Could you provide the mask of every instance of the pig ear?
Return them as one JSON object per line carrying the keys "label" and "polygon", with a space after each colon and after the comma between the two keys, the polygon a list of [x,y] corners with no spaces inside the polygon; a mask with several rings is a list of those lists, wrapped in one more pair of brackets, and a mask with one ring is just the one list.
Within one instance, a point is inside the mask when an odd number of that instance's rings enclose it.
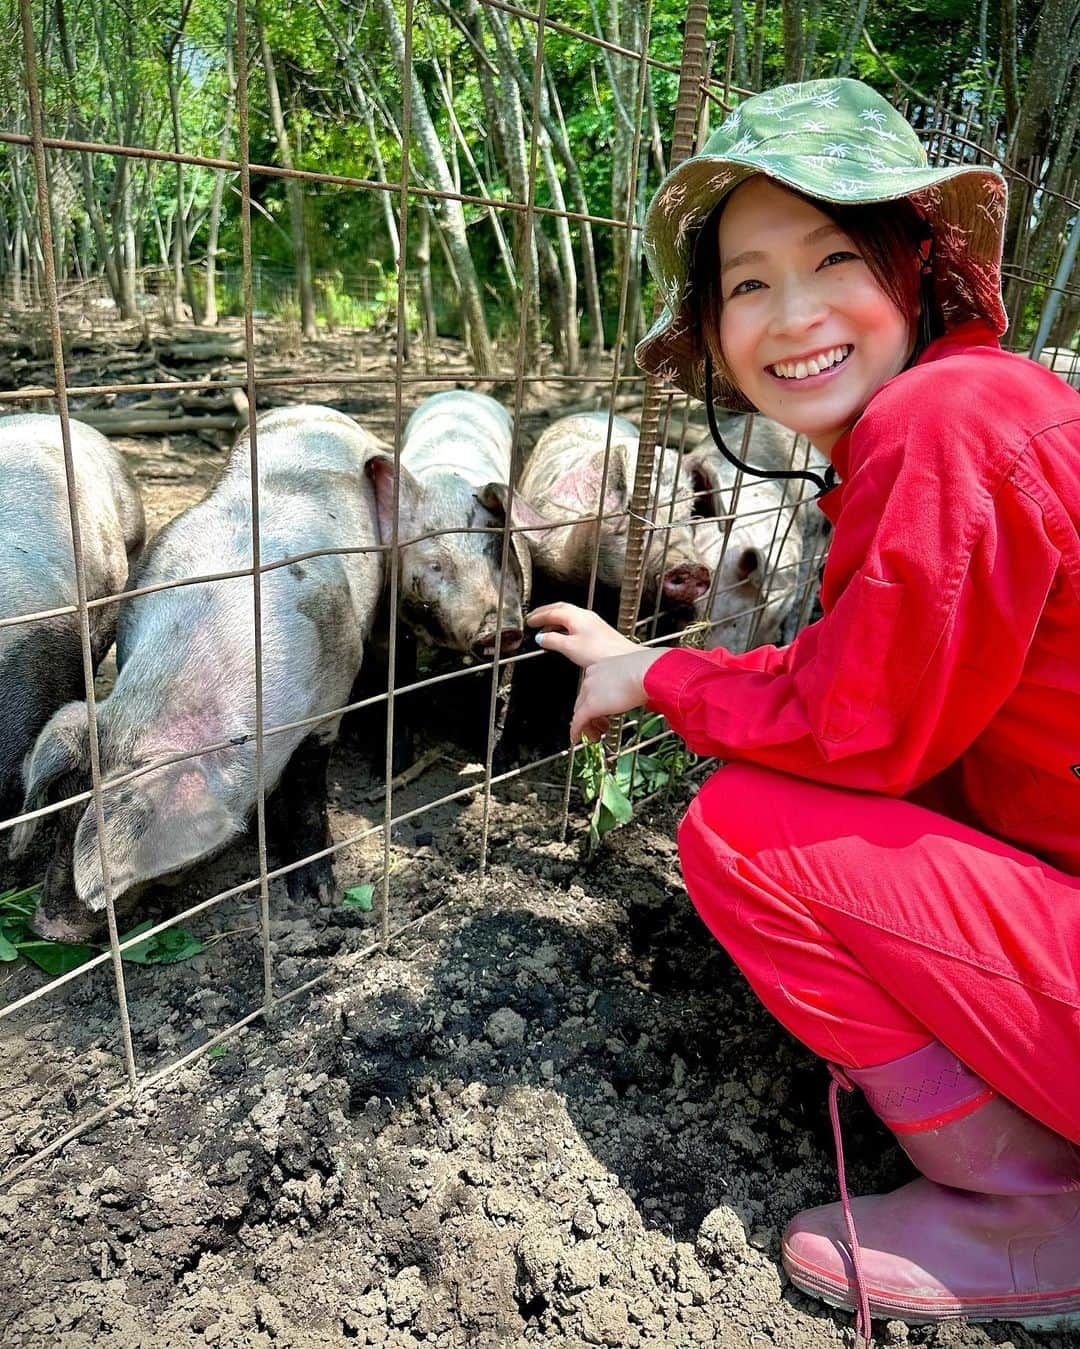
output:
{"label": "pig ear", "polygon": [[765,577],[766,559],[761,549],[754,547],[746,547],[741,550],[736,563],[737,571],[742,581],[752,581],[760,589]]}
{"label": "pig ear", "polygon": [[[86,702],[73,702],[58,710],[41,731],[23,764],[24,796],[20,813],[36,810],[46,804],[49,790],[60,777],[88,766],[89,750]],[[26,851],[39,823],[36,819],[24,822],[14,827],[9,847],[9,855],[14,858]]]}
{"label": "pig ear", "polygon": [[[511,543],[524,591],[525,603],[531,591],[532,569],[532,546],[535,534],[514,532]],[[533,529],[539,526],[549,528],[549,523],[524,497],[515,492],[512,504],[512,522],[515,526]],[[479,502],[489,510],[505,519],[509,489],[506,483],[493,482],[487,484],[476,494]]]}
{"label": "pig ear", "polygon": [[761,549],[751,546],[740,547],[736,546],[729,548],[725,556],[723,566],[723,576],[729,585],[743,585],[760,592],[765,581],[767,557]]}
{"label": "pig ear", "polygon": [[[165,875],[218,850],[242,829],[242,823],[237,823],[213,793],[201,769],[192,762],[182,762],[159,770],[104,796],[105,846],[115,899],[133,886]],[[90,911],[103,911],[106,902],[95,814],[91,806],[85,811],[76,831],[73,850],[73,875],[77,895]]]}
{"label": "pig ear", "polygon": [[[365,462],[365,470],[373,484],[381,543],[388,544],[393,536],[395,470],[393,456],[377,451]],[[420,490],[417,481],[407,468],[399,464],[400,484],[398,542],[409,538],[409,528],[419,500]]]}
{"label": "pig ear", "polygon": [[[515,492],[512,504],[512,522],[515,526],[528,528],[549,527],[549,522],[519,492]],[[492,482],[485,485],[476,495],[481,504],[496,514],[501,514],[505,517],[509,491],[507,484],[499,482]]]}
{"label": "pig ear", "polygon": [[692,482],[694,495],[693,515],[705,517],[718,517],[726,513],[719,498],[720,483],[713,464],[706,453],[700,450],[696,450],[687,456],[683,464]]}

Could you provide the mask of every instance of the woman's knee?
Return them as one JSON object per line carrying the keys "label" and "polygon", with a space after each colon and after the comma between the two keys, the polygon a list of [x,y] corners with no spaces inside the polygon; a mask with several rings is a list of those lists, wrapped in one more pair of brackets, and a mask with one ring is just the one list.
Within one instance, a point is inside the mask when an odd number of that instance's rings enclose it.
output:
{"label": "woman's knee", "polygon": [[681,852],[685,843],[710,834],[732,854],[750,857],[779,843],[783,834],[783,822],[799,809],[799,797],[811,784],[786,774],[744,763],[731,763],[720,768],[707,780],[695,798],[680,828],[679,843]]}

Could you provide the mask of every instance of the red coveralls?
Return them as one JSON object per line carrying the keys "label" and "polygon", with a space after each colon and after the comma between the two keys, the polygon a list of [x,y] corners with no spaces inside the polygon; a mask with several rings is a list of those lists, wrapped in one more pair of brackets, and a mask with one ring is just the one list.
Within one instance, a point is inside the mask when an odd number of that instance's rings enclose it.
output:
{"label": "red coveralls", "polygon": [[1057,375],[1002,350],[989,327],[970,321],[932,344],[913,367],[885,383],[831,453],[840,482],[820,503],[836,527],[820,590],[824,617],[782,649],[766,646],[744,653],[675,649],[650,666],[645,682],[648,700],[696,752],[734,761],[705,783],[679,829],[685,883],[698,910],[774,1015],[820,1056],[853,1068],[877,1066],[939,1040],[1000,1093],[1061,1134],[1080,1142],[1080,396]]}

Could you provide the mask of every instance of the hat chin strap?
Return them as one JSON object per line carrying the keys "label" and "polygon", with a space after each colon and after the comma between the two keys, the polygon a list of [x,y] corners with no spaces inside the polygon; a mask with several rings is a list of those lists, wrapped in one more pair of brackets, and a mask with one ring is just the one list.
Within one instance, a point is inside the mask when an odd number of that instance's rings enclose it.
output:
{"label": "hat chin strap", "polygon": [[834,488],[836,481],[835,471],[830,463],[823,476],[808,470],[770,470],[760,469],[744,462],[730,451],[723,439],[716,418],[713,394],[713,365],[711,355],[706,343],[704,357],[704,385],[706,413],[711,436],[716,446],[728,461],[740,470],[758,478],[777,480],[805,479],[818,487],[817,498]]}

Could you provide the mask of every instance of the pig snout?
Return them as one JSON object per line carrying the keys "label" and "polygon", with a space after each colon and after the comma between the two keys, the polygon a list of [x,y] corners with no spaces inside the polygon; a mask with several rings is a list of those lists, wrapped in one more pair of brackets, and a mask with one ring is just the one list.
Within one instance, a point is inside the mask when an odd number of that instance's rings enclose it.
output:
{"label": "pig snout", "polygon": [[683,564],[668,570],[663,576],[662,587],[664,599],[673,604],[689,605],[707,593],[710,583],[710,573],[707,567],[699,563]]}
{"label": "pig snout", "polygon": [[520,628],[512,627],[505,627],[498,631],[491,629],[483,631],[473,640],[471,647],[473,655],[480,659],[492,659],[498,653],[502,658],[515,652],[521,647],[524,634]]}
{"label": "pig snout", "polygon": [[31,928],[37,936],[47,940],[71,943],[83,943],[95,941],[100,934],[100,924],[86,913],[71,913],[59,910],[48,910],[41,904],[29,920]]}

